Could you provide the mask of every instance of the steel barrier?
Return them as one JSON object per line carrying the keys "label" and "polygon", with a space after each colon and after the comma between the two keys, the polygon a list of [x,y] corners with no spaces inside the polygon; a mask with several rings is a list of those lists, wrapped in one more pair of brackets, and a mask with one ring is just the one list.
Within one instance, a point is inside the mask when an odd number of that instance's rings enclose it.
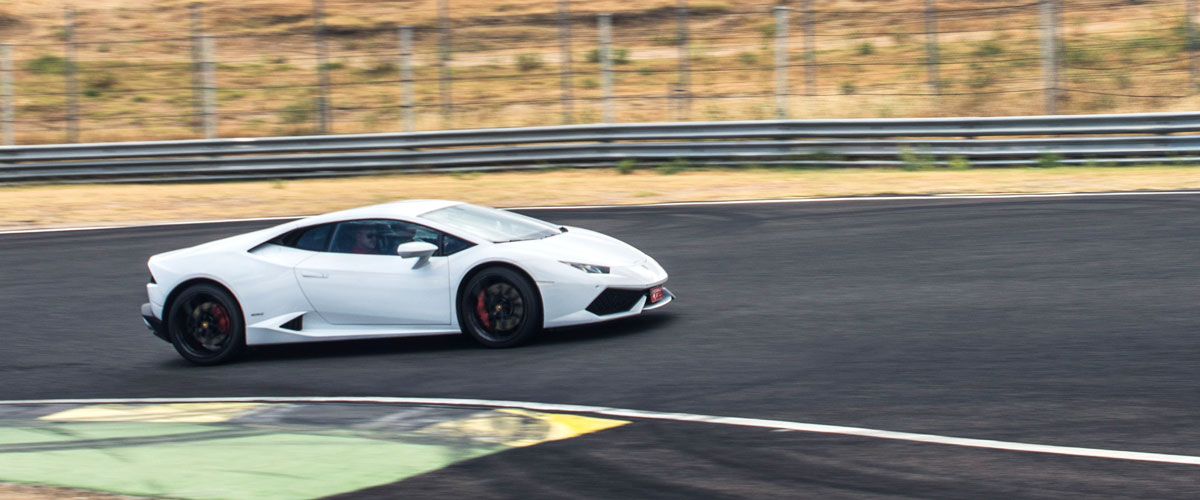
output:
{"label": "steel barrier", "polygon": [[0,183],[61,182],[136,182],[314,177],[421,171],[472,171],[570,166],[589,167],[610,166],[621,161],[658,162],[681,158],[691,163],[728,165],[771,164],[850,166],[893,165],[916,161],[942,165],[959,156],[975,166],[1010,166],[1052,161],[1065,163],[1110,162],[1115,164],[1192,161],[1189,155],[1200,155],[1200,135],[1166,135],[1200,131],[1200,112],[1139,114],[968,118],[809,120],[611,124],[372,134],[0,147]]}

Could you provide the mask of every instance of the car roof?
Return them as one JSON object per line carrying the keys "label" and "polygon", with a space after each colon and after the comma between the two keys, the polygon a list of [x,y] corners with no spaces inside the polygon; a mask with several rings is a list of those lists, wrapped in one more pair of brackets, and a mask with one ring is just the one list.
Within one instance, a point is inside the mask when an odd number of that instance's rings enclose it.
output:
{"label": "car roof", "polygon": [[422,214],[445,207],[462,204],[463,202],[444,200],[424,199],[405,200],[349,209],[310,217],[302,220],[302,225],[335,221],[359,219],[384,218],[412,219]]}

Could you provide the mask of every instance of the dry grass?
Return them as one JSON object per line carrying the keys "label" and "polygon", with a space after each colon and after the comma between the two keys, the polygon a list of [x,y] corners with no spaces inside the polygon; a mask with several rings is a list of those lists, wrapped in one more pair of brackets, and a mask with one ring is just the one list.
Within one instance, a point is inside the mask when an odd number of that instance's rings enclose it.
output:
{"label": "dry grass", "polygon": [[314,214],[362,205],[411,198],[449,198],[502,207],[541,205],[603,204],[641,204],[658,202],[899,194],[960,194],[1080,192],[1200,189],[1200,167],[1160,167],[1012,169],[949,171],[945,170],[907,171],[890,169],[836,170],[798,170],[770,169],[685,171],[671,176],[641,169],[625,176],[613,170],[567,170],[456,175],[399,175],[367,178],[184,185],[149,185],[41,186],[0,188],[0,229],[86,225],[99,223],[130,224],[185,220]]}
{"label": "dry grass", "polygon": [[[435,0],[384,2],[326,1],[330,40],[336,133],[397,131],[401,129],[393,26],[416,25],[418,129],[548,125],[560,123],[557,35],[553,1],[452,1],[455,111],[447,120],[438,115]],[[996,2],[969,0],[942,6],[947,9],[994,8],[988,16],[947,15],[940,22],[941,77],[948,96],[938,99],[909,96],[927,91],[920,0],[818,0],[816,97],[805,94],[800,15],[792,16],[790,117],[883,117],[1035,114],[1041,111],[1036,8],[997,12]],[[78,3],[79,41],[92,43],[79,47],[81,87],[92,92],[82,102],[84,141],[195,138],[189,124],[191,109],[189,54],[187,5],[191,0],[99,0]],[[313,132],[316,73],[311,33],[311,3],[306,0],[249,0],[241,2],[212,1],[204,8],[207,31],[217,34],[220,136],[290,135]],[[1178,1],[1152,0],[1102,2],[1067,0],[1065,11],[1069,88],[1110,94],[1189,95]],[[600,119],[598,65],[585,60],[595,41],[594,12],[616,11],[615,45],[627,51],[629,63],[617,66],[617,121],[656,121],[682,118],[665,98],[677,78],[672,14],[673,0],[573,2],[577,18],[573,26],[575,122]],[[769,3],[761,0],[691,1],[692,120],[760,119],[773,117],[771,54]],[[60,5],[38,0],[11,0],[0,5],[0,38],[39,45],[16,47],[19,143],[61,142],[65,100],[62,74],[30,70],[30,60],[62,54]],[[1079,93],[1065,96],[1060,106],[1065,113],[1127,112],[1190,109],[1200,105],[1200,97],[1158,98]],[[515,59],[524,53],[542,61],[542,67],[520,71]]]}

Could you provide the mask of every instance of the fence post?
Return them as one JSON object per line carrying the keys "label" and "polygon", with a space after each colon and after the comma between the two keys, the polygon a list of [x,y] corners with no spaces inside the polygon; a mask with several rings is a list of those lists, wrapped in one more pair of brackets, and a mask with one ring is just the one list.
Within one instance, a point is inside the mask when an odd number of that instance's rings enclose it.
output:
{"label": "fence post", "polygon": [[1048,115],[1057,114],[1058,74],[1058,46],[1055,22],[1056,18],[1055,7],[1056,0],[1040,0],[1039,4],[1041,31],[1041,49],[1044,86],[1044,112]]}
{"label": "fence post", "polygon": [[451,78],[449,64],[451,56],[449,19],[448,18],[448,0],[438,0],[437,9],[439,35],[438,40],[438,48],[439,84],[442,124],[442,128],[449,128],[453,109],[451,89]]}
{"label": "fence post", "polygon": [[677,20],[678,56],[678,86],[676,90],[678,97],[677,107],[679,115],[676,119],[680,121],[690,121],[690,46],[688,24],[688,5],[687,0],[677,0]]}
{"label": "fence post", "polygon": [[1195,20],[1196,12],[1196,7],[1195,0],[1187,0],[1185,7],[1185,23],[1189,73],[1189,94],[1194,92],[1197,88],[1198,73],[1200,73],[1200,68],[1197,64],[1196,55],[1197,44]]}
{"label": "fence post", "polygon": [[0,120],[3,128],[0,134],[3,140],[3,145],[15,145],[14,130],[14,114],[13,75],[13,69],[11,45],[7,43],[0,43]]}
{"label": "fence post", "polygon": [[573,124],[573,101],[572,84],[573,76],[572,72],[570,0],[559,0],[558,5],[559,38],[560,48],[560,67],[562,120],[563,124]]}
{"label": "fence post", "polygon": [[598,29],[599,33],[602,92],[603,122],[610,123],[615,122],[615,115],[613,107],[613,82],[611,52],[611,14],[607,13],[598,14]]}
{"label": "fence post", "polygon": [[788,8],[783,6],[774,7],[775,21],[775,97],[776,119],[788,119],[787,99],[788,87],[788,63],[787,59],[788,45]]}
{"label": "fence post", "polygon": [[939,71],[939,56],[936,0],[925,0],[925,26],[927,42],[926,44],[927,58],[927,68],[928,84],[930,88],[930,92],[936,96],[941,96],[941,89]]}
{"label": "fence post", "polygon": [[64,27],[66,57],[65,74],[67,99],[66,134],[66,142],[71,143],[77,142],[79,133],[78,127],[79,113],[79,93],[77,77],[76,48],[74,33],[75,27],[75,13],[73,7],[67,6],[64,10]]}
{"label": "fence post", "polygon": [[804,15],[803,20],[805,60],[805,93],[809,96],[815,95],[816,91],[816,73],[817,69],[816,65],[815,42],[815,13],[813,9],[813,0],[803,0]]}
{"label": "fence post", "polygon": [[203,78],[201,36],[203,35],[202,2],[194,2],[189,5],[191,57],[192,106],[193,110],[192,127],[195,132],[203,132],[203,98],[202,94]]}
{"label": "fence post", "polygon": [[412,32],[412,26],[402,26],[399,30],[401,91],[401,103],[403,118],[403,130],[410,133],[415,129],[414,102],[414,78],[412,60],[413,51]]}
{"label": "fence post", "polygon": [[215,56],[214,41],[212,35],[202,35],[201,41],[203,94],[202,92],[203,128],[205,139],[212,139],[218,137],[218,117],[217,113],[215,67],[214,60]]}
{"label": "fence post", "polygon": [[314,34],[317,56],[317,66],[319,82],[317,104],[318,133],[323,134],[330,132],[330,98],[329,94],[330,84],[327,48],[324,39],[325,32],[323,20],[323,0],[313,0],[313,12]]}

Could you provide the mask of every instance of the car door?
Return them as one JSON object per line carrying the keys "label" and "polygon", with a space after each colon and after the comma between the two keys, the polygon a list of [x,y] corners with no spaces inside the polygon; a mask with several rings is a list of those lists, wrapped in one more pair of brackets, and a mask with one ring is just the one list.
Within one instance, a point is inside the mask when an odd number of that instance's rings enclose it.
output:
{"label": "car door", "polygon": [[440,234],[436,231],[416,224],[393,220],[357,220],[338,223],[334,228],[328,251],[317,253],[295,267],[296,278],[309,302],[327,322],[337,325],[449,325],[451,320],[449,275],[446,257],[435,256],[419,267],[417,258],[403,259],[396,254],[397,245],[413,241],[427,241],[438,245]]}

